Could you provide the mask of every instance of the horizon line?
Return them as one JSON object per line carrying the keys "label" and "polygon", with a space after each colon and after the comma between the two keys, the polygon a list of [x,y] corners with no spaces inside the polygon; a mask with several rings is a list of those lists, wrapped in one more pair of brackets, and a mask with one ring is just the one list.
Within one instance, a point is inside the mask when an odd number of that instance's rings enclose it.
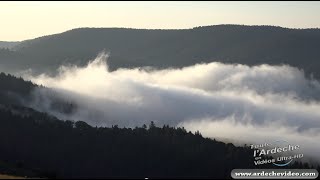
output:
{"label": "horizon line", "polygon": [[163,28],[165,29],[159,28],[145,28],[125,27],[88,27],[82,26],[84,27],[78,27],[66,30],[65,30],[61,32],[50,34],[34,37],[35,38],[26,39],[18,41],[6,41],[0,40],[0,42],[3,42],[14,43],[32,40],[41,38],[49,36],[56,35],[64,33],[75,30],[82,29],[122,29],[141,30],[161,30],[165,31],[186,30],[190,30],[200,28],[212,27],[217,26],[238,26],[257,27],[273,27],[285,29],[300,30],[316,30],[320,29],[320,27],[304,28],[286,27],[278,25],[257,25],[237,24],[217,24],[215,25],[201,25],[188,28],[171,28],[173,29],[167,28]]}

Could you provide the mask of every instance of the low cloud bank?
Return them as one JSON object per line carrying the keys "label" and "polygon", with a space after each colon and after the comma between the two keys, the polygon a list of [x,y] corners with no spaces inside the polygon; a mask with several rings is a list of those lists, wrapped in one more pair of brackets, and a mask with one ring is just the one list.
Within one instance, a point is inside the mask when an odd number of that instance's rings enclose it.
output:
{"label": "low cloud bank", "polygon": [[[238,143],[262,143],[278,139],[285,139],[294,144],[298,144],[302,147],[305,154],[314,157],[319,160],[320,142],[320,85],[318,81],[305,78],[303,71],[286,65],[278,66],[263,65],[250,67],[245,65],[229,64],[214,62],[207,64],[200,64],[180,69],[155,70],[148,68],[120,69],[110,72],[107,63],[108,54],[102,53],[85,67],[60,67],[58,76],[50,77],[45,74],[36,77],[25,75],[25,78],[29,79],[38,84],[50,87],[50,89],[38,89],[33,93],[34,101],[29,105],[41,111],[49,112],[63,119],[82,120],[94,126],[109,126],[114,125],[135,127],[144,124],[149,124],[152,120],[158,125],[168,124],[175,126],[183,126],[190,131],[200,130],[204,136],[226,139]],[[73,110],[68,113],[62,113],[52,108],[52,103],[56,98],[72,104]]]}

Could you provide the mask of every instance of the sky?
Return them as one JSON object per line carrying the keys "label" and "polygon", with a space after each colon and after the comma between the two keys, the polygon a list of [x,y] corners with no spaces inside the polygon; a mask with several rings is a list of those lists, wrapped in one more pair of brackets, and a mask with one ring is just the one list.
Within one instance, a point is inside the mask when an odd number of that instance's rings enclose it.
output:
{"label": "sky", "polygon": [[184,29],[199,26],[223,24],[265,25],[273,25],[292,28],[320,28],[320,2],[298,2],[300,1],[289,2],[285,1],[281,2],[252,2],[248,1],[238,2],[209,2],[205,1],[167,2],[163,2],[159,1],[155,2],[106,2],[96,1],[76,2],[72,1],[58,2],[16,2],[2,1],[0,4],[0,20],[1,24],[0,33],[0,41],[19,41],[62,32],[72,29],[82,27],[121,27],[151,29]]}

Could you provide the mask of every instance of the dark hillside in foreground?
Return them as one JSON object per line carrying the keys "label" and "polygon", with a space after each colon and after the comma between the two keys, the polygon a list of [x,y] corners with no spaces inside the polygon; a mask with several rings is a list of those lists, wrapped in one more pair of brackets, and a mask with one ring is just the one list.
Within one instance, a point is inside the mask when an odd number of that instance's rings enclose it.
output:
{"label": "dark hillside in foreground", "polygon": [[12,69],[18,70],[32,68],[39,72],[45,72],[52,71],[63,64],[72,64],[85,65],[91,59],[103,50],[111,52],[111,56],[109,62],[111,69],[122,67],[153,66],[158,68],[190,66],[196,63],[218,61],[228,63],[237,63],[251,65],[264,64],[288,64],[305,70],[308,74],[313,73],[316,77],[320,77],[320,29],[292,29],[270,26],[215,25],[217,26],[198,27],[193,29],[171,30],[155,30],[135,29],[113,28],[83,28],[71,30],[60,34],[56,34],[22,42],[13,48],[17,51],[10,55],[5,55],[9,52],[0,52],[0,64],[7,65]]}
{"label": "dark hillside in foreground", "polygon": [[[199,133],[193,134],[181,128],[174,128],[166,126],[161,127],[157,127],[152,124],[148,127],[124,128],[119,128],[116,126],[109,128],[95,128],[88,125],[84,122],[61,121],[42,113],[35,112],[26,116],[14,114],[8,110],[4,110],[0,109],[0,161],[22,169],[27,169],[30,175],[37,177],[64,178],[120,178],[131,177],[142,178],[146,177],[197,178],[230,178],[230,173],[233,168],[255,168],[252,156],[252,151],[247,147],[238,147],[202,137]],[[11,168],[2,167],[2,173],[10,172]],[[15,170],[16,175],[25,175],[26,171],[21,171]],[[300,164],[296,164],[291,168],[304,167],[309,168]]]}
{"label": "dark hillside in foreground", "polygon": [[165,126],[163,128],[159,128],[152,126],[149,128],[121,129],[116,127],[108,128],[94,128],[83,122],[78,122],[74,123],[70,121],[65,122],[53,119],[45,114],[35,112],[31,115],[26,117],[12,114],[9,110],[0,110],[0,116],[2,117],[0,121],[0,160],[4,162],[10,162],[17,165],[21,168],[31,169],[35,172],[41,172],[36,176],[67,177],[75,178],[78,177],[92,177],[96,178],[107,177],[226,177],[231,167],[249,166],[250,151],[243,148],[237,148],[230,144],[226,144],[201,137],[201,135],[194,135],[180,128],[177,129]]}

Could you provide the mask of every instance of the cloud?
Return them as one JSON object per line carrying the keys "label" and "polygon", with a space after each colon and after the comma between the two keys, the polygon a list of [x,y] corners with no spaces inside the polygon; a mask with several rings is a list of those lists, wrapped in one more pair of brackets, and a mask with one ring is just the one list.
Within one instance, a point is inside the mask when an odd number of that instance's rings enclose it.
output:
{"label": "cloud", "polygon": [[[200,64],[179,69],[171,69],[157,70],[150,68],[120,69],[110,72],[107,63],[108,54],[102,53],[85,67],[73,67],[61,66],[58,76],[52,77],[45,74],[37,76],[24,76],[34,82],[52,88],[50,89],[38,89],[33,93],[34,101],[28,105],[42,111],[49,112],[63,119],[71,119],[85,121],[94,126],[109,126],[114,125],[135,127],[153,121],[158,125],[168,124],[175,126],[183,126],[192,131],[199,130],[206,136],[230,140],[239,143],[261,143],[281,138],[304,147],[304,151],[313,157],[317,157],[320,147],[317,143],[320,139],[320,85],[317,80],[305,78],[303,71],[286,65],[276,66],[267,65],[251,66],[236,64],[226,64],[215,62],[207,64]],[[76,108],[70,113],[62,113],[52,108],[52,103],[56,98],[74,104]]]}

